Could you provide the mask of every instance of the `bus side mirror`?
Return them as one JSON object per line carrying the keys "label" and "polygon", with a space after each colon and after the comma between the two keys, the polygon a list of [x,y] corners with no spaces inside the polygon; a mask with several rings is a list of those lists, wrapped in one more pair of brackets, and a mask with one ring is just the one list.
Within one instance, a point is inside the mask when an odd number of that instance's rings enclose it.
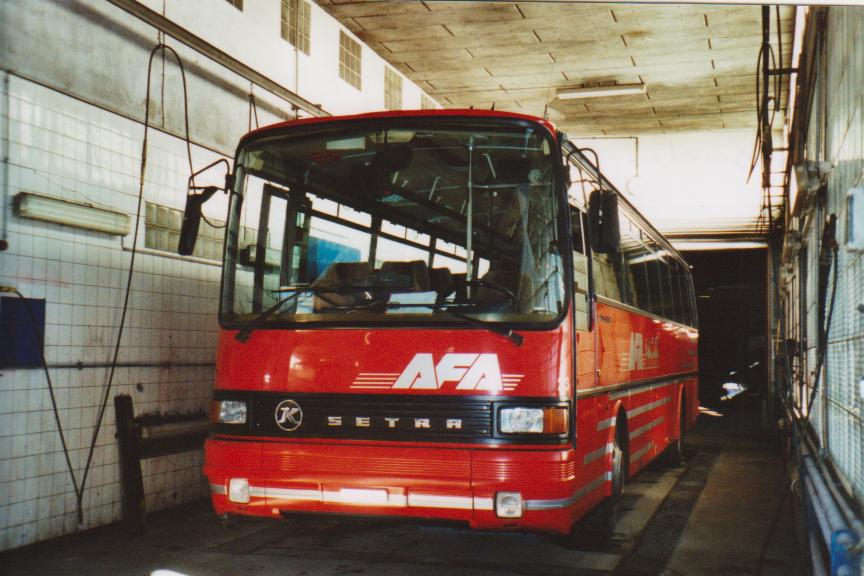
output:
{"label": "bus side mirror", "polygon": [[591,247],[594,252],[607,254],[618,252],[620,235],[619,228],[617,193],[605,190],[596,190],[590,194],[588,210]]}
{"label": "bus side mirror", "polygon": [[[202,205],[218,191],[228,192],[233,189],[234,177],[230,170],[230,165],[226,159],[221,158],[190,175],[187,185],[187,194],[183,220],[178,245],[178,253],[185,256],[192,255],[196,243],[202,214]],[[224,189],[217,186],[195,186],[195,177],[220,164],[224,164],[226,172]]]}
{"label": "bus side mirror", "polygon": [[193,253],[197,239],[201,218],[202,220],[202,205],[220,189],[214,186],[209,186],[198,192],[192,190],[187,194],[183,220],[181,228],[178,246],[178,253],[185,256]]}

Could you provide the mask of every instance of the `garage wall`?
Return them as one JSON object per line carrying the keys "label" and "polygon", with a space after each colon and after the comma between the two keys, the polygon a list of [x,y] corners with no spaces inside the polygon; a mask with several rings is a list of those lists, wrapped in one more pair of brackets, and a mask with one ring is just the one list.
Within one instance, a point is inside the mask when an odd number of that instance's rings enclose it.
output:
{"label": "garage wall", "polygon": [[[864,184],[864,46],[858,41],[864,33],[864,12],[856,8],[832,7],[807,23],[815,29],[814,40],[807,48],[814,54],[814,94],[809,109],[809,121],[796,136],[802,144],[801,162],[822,163],[824,191],[805,200],[798,199],[800,216],[790,221],[790,228],[799,230],[800,246],[787,235],[787,265],[785,276],[788,337],[799,343],[799,353],[793,360],[795,400],[804,410],[815,382],[819,314],[818,281],[819,260],[825,219],[831,214],[837,215],[836,296],[833,315],[827,337],[827,351],[824,368],[810,416],[810,422],[829,458],[843,479],[849,492],[860,502],[864,502],[864,387],[864,315],[859,308],[864,290],[864,255],[847,245],[848,192]],[[830,303],[834,276],[833,267],[825,301]]]}
{"label": "garage wall", "polygon": [[[94,0],[14,0],[0,3],[0,57],[5,73],[0,76],[0,133],[7,162],[0,164],[5,223],[1,233],[10,247],[0,254],[0,284],[17,288],[26,297],[46,300],[45,352],[73,467],[80,481],[105,387],[118,328],[133,239],[17,218],[11,208],[14,195],[27,191],[110,208],[134,216],[138,192],[148,54],[157,41],[157,32],[111,4]],[[131,394],[137,413],[190,413],[206,411],[212,385],[220,262],[211,258],[186,258],[145,246],[148,228],[143,214],[130,305],[111,397],[119,393]],[[0,551],[121,519],[120,488],[112,401],[108,406],[89,474],[84,499],[84,524],[77,523],[73,490],[52,411],[45,374],[41,369],[0,369]],[[295,81],[293,48],[280,37],[280,0],[247,1],[242,13],[224,0],[146,2],[149,6],[291,89]],[[193,164],[197,169],[218,158],[231,156],[237,140],[249,127],[249,82],[168,38],[183,59],[188,77]],[[338,23],[313,4],[311,56],[299,55],[299,94],[335,114],[383,109],[384,62],[364,46],[362,92],[338,79]],[[189,171],[183,134],[182,91],[177,66],[158,58],[154,67],[153,106],[144,201],[182,210]],[[144,461],[146,508],[150,511],[208,496],[200,451]],[[255,88],[261,125],[293,116],[289,103]],[[421,90],[403,78],[403,107],[420,107]],[[217,221],[225,217],[225,197],[216,197],[204,212]]]}

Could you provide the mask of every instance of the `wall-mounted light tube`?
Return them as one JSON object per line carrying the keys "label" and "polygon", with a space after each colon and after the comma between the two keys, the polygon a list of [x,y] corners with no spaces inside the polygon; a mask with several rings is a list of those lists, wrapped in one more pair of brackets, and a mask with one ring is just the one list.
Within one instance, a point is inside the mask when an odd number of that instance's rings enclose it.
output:
{"label": "wall-mounted light tube", "polygon": [[15,214],[20,217],[47,222],[114,235],[125,236],[130,232],[131,226],[128,214],[86,204],[53,197],[26,192],[19,192],[14,199]]}
{"label": "wall-mounted light tube", "polygon": [[577,87],[575,88],[562,88],[557,91],[557,99],[575,99],[612,96],[644,94],[646,90],[645,84],[639,84],[628,84],[604,86]]}

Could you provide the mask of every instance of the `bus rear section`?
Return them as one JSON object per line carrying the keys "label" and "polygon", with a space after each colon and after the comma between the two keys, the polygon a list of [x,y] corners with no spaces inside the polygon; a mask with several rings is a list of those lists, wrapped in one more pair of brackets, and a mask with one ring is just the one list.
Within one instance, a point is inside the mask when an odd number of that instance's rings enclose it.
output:
{"label": "bus rear section", "polygon": [[[614,384],[600,376],[604,363],[621,361],[602,356],[596,337],[617,341],[598,321],[603,306],[585,282],[580,293],[574,221],[567,191],[572,184],[559,135],[543,120],[503,113],[466,111],[380,114],[287,123],[248,135],[238,149],[229,210],[220,310],[220,333],[211,435],[205,449],[205,467],[216,513],[279,517],[299,512],[397,516],[456,521],[476,528],[521,529],[567,533],[578,518],[614,494],[628,473],[608,436],[618,428],[606,425],[616,407],[639,409],[628,397],[614,401],[612,397],[658,376],[661,367],[617,375]],[[669,445],[676,430],[657,425],[646,460]],[[590,243],[584,244],[586,279],[594,275]],[[590,312],[598,317],[584,324],[580,318]]]}

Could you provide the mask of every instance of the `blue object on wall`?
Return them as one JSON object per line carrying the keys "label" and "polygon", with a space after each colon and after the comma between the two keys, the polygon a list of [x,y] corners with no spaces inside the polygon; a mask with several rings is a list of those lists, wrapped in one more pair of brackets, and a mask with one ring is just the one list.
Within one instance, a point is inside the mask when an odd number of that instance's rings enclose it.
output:
{"label": "blue object on wall", "polygon": [[304,279],[305,282],[312,282],[331,264],[335,262],[356,262],[360,261],[361,253],[359,249],[335,242],[315,237],[310,237],[307,250],[307,278]]}
{"label": "blue object on wall", "polygon": [[45,318],[45,300],[13,297],[1,297],[0,302],[0,367],[37,367],[42,365],[42,353],[44,342]]}

